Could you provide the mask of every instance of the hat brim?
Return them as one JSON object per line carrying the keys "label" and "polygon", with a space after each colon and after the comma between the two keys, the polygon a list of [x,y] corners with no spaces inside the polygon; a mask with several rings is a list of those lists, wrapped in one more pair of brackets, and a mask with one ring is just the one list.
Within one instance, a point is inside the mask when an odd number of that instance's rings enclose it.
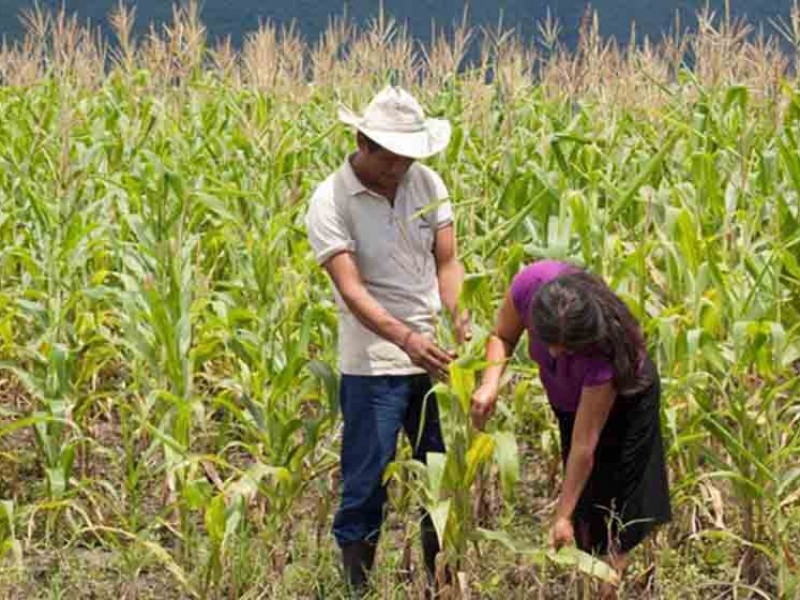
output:
{"label": "hat brim", "polygon": [[338,111],[339,121],[356,128],[378,144],[397,155],[417,159],[427,158],[440,152],[446,148],[450,140],[451,134],[451,125],[447,119],[426,119],[422,130],[414,132],[404,132],[373,129],[365,125],[362,117],[341,106]]}

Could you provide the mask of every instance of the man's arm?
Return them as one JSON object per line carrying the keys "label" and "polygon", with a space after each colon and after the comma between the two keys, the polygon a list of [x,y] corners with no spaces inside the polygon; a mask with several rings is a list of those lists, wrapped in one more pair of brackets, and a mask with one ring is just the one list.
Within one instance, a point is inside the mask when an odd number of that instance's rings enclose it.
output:
{"label": "man's arm", "polygon": [[462,343],[471,339],[471,331],[468,310],[458,310],[458,299],[464,279],[464,269],[457,257],[455,226],[451,223],[438,229],[436,233],[434,252],[436,261],[439,291],[442,303],[451,315],[456,329],[457,341]]}
{"label": "man's arm", "polygon": [[351,311],[363,325],[378,335],[403,349],[409,356],[414,364],[423,368],[437,378],[445,378],[447,371],[447,366],[452,358],[432,341],[408,327],[388,312],[370,293],[364,284],[356,263],[350,252],[340,252],[326,261],[324,266],[337,288],[343,300]]}

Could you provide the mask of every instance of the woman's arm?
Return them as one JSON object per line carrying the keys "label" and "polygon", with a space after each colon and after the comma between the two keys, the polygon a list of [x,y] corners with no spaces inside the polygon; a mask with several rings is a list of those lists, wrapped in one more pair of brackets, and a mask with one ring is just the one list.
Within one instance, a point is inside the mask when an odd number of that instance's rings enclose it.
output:
{"label": "woman's arm", "polygon": [[499,394],[500,380],[505,368],[506,361],[512,354],[524,329],[524,326],[515,308],[509,291],[505,296],[504,301],[498,313],[496,325],[487,343],[486,354],[486,360],[489,364],[483,373],[481,386],[474,393],[472,399],[472,418],[476,427],[482,428],[486,421],[493,411]]}
{"label": "woman's arm", "polygon": [[556,548],[572,541],[571,518],[581,494],[593,468],[595,452],[600,435],[611,411],[616,395],[612,382],[601,385],[583,388],[573,430],[569,455],[567,461],[565,479],[556,509],[552,540]]}

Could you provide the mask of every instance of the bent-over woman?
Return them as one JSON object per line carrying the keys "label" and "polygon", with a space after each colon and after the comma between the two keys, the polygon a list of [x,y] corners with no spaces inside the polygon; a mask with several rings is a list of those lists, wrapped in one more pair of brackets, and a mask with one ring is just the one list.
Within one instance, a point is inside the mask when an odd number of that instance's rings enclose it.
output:
{"label": "bent-over woman", "polygon": [[660,423],[660,378],[647,353],[641,328],[626,306],[601,279],[567,263],[547,260],[531,264],[516,275],[499,311],[496,326],[487,344],[487,367],[472,400],[472,415],[476,425],[482,427],[495,408],[506,359],[511,356],[523,332],[528,334],[530,358],[537,363],[540,379],[559,426],[565,475],[549,539],[556,548],[575,542],[581,550],[604,556],[621,575],[627,563],[627,555],[659,524],[671,520],[671,510]]}

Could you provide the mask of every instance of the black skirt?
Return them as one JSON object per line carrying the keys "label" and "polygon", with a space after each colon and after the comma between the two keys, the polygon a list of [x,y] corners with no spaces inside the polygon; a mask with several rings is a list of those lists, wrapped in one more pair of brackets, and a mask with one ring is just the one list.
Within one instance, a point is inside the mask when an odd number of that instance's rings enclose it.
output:
{"label": "black skirt", "polygon": [[[610,549],[617,553],[626,553],[635,547],[659,524],[667,522],[671,519],[671,508],[660,421],[660,387],[658,375],[651,364],[653,383],[649,388],[632,396],[618,396],[602,432],[595,453],[593,469],[581,495],[573,516],[577,545],[582,550],[600,555],[608,554]],[[563,463],[566,467],[575,419],[575,413],[555,411],[559,423]]]}

